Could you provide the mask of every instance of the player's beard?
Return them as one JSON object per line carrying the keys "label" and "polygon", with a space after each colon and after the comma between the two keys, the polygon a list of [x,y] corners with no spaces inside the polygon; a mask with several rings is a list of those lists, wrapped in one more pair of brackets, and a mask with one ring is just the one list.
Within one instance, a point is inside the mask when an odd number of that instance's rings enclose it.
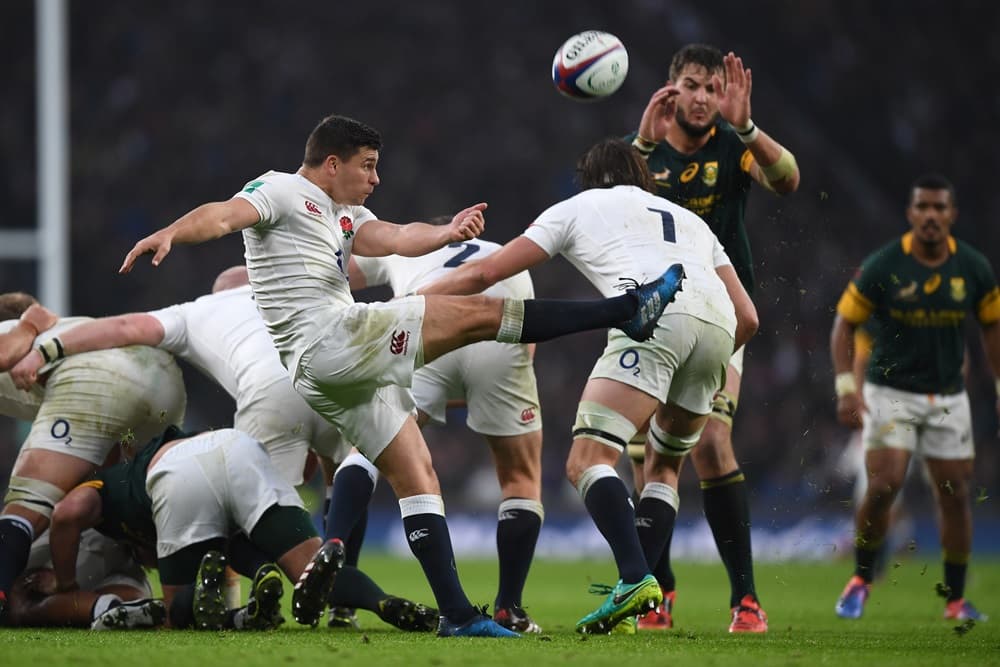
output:
{"label": "player's beard", "polygon": [[704,126],[695,125],[687,120],[686,115],[683,110],[678,108],[675,113],[675,121],[682,130],[692,138],[699,138],[709,133],[715,124],[718,117],[718,113],[712,116]]}

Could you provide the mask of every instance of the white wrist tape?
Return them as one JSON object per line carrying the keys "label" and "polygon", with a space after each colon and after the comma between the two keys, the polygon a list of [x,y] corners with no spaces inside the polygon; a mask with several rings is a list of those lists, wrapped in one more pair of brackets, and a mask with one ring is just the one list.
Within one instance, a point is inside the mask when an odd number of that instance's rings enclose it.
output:
{"label": "white wrist tape", "polygon": [[757,140],[759,136],[759,130],[750,118],[748,122],[747,126],[741,128],[733,127],[739,139],[745,144],[749,144]]}
{"label": "white wrist tape", "polygon": [[848,371],[836,374],[835,383],[835,394],[839,398],[849,394],[857,394],[857,383],[852,371]]}

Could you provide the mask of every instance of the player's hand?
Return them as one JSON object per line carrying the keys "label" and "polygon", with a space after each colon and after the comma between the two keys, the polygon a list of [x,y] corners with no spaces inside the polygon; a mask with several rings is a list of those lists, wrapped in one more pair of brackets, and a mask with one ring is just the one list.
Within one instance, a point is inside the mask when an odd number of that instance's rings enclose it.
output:
{"label": "player's hand", "polygon": [[32,349],[29,353],[18,362],[9,372],[11,379],[17,388],[28,392],[38,382],[38,371],[45,363],[41,353],[36,349]]}
{"label": "player's hand", "polygon": [[57,589],[57,583],[54,571],[51,569],[43,568],[34,571],[23,580],[24,590],[30,594],[45,596],[49,596],[55,594]]}
{"label": "player's hand", "polygon": [[725,82],[717,74],[712,76],[712,81],[719,110],[720,116],[734,127],[741,128],[746,127],[751,117],[751,106],[750,101],[752,86],[752,74],[750,69],[744,69],[742,59],[729,52],[724,58]]}
{"label": "player's hand", "polygon": [[31,305],[22,315],[20,319],[23,322],[34,328],[37,334],[46,331],[56,324],[58,316],[41,305],[36,303]]}
{"label": "player's hand", "polygon": [[459,242],[469,240],[478,237],[483,231],[485,224],[483,212],[487,207],[487,203],[478,203],[459,212],[454,216],[449,226],[449,242]]}
{"label": "player's hand", "polygon": [[654,92],[643,113],[638,130],[638,135],[646,140],[658,143],[666,139],[668,129],[673,122],[676,110],[676,98],[680,91],[674,84],[668,82],[665,86]]}
{"label": "player's hand", "polygon": [[861,428],[863,424],[862,416],[866,409],[863,400],[859,394],[855,393],[851,393],[839,397],[837,403],[837,412],[838,420],[843,424],[853,429]]}
{"label": "player's hand", "polygon": [[139,241],[126,256],[118,272],[122,274],[129,273],[137,259],[144,254],[153,253],[152,266],[158,266],[171,249],[173,234],[165,228]]}

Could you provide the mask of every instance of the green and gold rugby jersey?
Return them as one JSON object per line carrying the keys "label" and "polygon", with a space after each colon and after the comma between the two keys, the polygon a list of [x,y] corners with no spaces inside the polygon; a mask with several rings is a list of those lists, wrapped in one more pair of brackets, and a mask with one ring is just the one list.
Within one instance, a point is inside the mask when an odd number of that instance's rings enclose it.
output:
{"label": "green and gold rugby jersey", "polygon": [[[749,172],[755,159],[728,124],[720,123],[711,129],[709,141],[693,154],[685,154],[678,151],[665,141],[660,142],[646,160],[657,186],[657,194],[690,210],[704,219],[723,245],[744,287],[753,295],[754,275],[749,241],[744,222],[744,216],[752,179]],[[636,134],[628,135],[627,140],[632,141]]]}
{"label": "green and gold rugby jersey", "polygon": [[949,237],[950,257],[941,266],[929,267],[915,260],[911,253],[913,241],[912,232],[881,248],[866,259],[838,302],[837,313],[856,326],[872,317],[877,330],[865,381],[914,393],[929,394],[952,394],[963,390],[962,367],[965,347],[964,326],[967,312],[973,311],[981,325],[1000,321],[1000,292],[991,266],[983,255],[964,242]]}
{"label": "green and gold rugby jersey", "polygon": [[94,480],[83,483],[98,490],[102,501],[101,522],[95,527],[99,532],[114,539],[127,541],[149,549],[156,549],[156,535],[152,512],[152,502],[146,491],[147,468],[155,454],[166,443],[190,436],[175,426],[169,426],[164,433],[141,449],[132,460],[127,460],[97,472]]}

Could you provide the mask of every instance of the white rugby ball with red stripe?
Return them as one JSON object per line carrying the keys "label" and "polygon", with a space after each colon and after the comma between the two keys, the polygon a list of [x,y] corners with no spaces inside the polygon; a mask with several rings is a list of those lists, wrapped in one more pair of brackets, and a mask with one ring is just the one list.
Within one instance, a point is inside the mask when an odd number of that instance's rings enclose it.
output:
{"label": "white rugby ball with red stripe", "polygon": [[560,93],[572,99],[585,101],[603,98],[615,92],[625,80],[628,70],[628,54],[622,42],[612,34],[596,30],[590,30],[571,36],[557,51],[554,58],[552,72],[553,82]]}

